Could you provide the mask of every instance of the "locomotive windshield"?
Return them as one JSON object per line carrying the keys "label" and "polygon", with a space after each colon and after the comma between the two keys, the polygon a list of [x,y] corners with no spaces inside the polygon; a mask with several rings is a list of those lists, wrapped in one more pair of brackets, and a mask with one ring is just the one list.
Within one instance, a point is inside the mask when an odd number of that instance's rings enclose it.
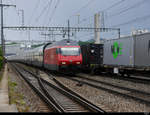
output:
{"label": "locomotive windshield", "polygon": [[70,48],[72,47],[69,47],[65,48],[61,48],[61,50],[60,50],[62,55],[67,56],[75,56],[80,55],[80,48],[75,47],[73,48],[74,47]]}

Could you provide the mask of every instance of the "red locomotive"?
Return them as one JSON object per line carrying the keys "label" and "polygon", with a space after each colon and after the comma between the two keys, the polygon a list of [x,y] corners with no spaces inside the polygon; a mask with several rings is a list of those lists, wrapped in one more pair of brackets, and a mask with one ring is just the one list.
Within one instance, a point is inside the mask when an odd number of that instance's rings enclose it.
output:
{"label": "red locomotive", "polygon": [[77,42],[71,40],[68,42],[67,40],[64,40],[60,41],[50,45],[47,45],[44,50],[44,58],[43,62],[44,64],[44,68],[49,69],[47,70],[63,71],[74,71],[80,68],[82,63],[82,57],[80,47],[77,43]]}

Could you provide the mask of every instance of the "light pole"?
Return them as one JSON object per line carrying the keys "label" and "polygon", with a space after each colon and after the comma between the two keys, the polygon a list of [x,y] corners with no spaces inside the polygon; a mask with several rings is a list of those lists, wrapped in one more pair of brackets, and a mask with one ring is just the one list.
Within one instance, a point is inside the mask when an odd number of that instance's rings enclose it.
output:
{"label": "light pole", "polygon": [[11,5],[3,4],[2,0],[0,1],[1,13],[1,40],[2,52],[3,58],[5,55],[5,47],[4,34],[3,27],[4,29],[3,24],[3,8],[6,7],[10,7],[11,6],[16,7],[16,5]]}
{"label": "light pole", "polygon": [[[75,15],[78,17],[78,27],[79,29],[80,18],[80,14]],[[75,33],[75,40],[76,38],[76,31]],[[79,30],[78,31],[79,33]]]}

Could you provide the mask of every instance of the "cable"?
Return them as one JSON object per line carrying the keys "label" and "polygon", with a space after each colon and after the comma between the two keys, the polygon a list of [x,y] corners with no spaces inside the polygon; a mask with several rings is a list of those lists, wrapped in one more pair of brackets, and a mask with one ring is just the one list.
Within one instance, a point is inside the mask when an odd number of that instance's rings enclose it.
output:
{"label": "cable", "polygon": [[[48,14],[48,13],[50,10],[52,3],[53,0],[51,0],[49,4],[49,6],[46,14]],[[46,17],[43,23],[43,26],[46,21],[48,16],[49,15],[46,15]]]}
{"label": "cable", "polygon": [[[125,25],[126,25],[137,22],[142,21],[144,21],[149,18],[150,18],[150,15],[147,15],[143,17],[138,17],[134,19],[127,22],[122,23],[120,24],[114,25],[111,27],[119,27]],[[145,20],[143,20],[143,19],[144,19]]]}
{"label": "cable", "polygon": [[58,6],[60,2],[60,0],[57,0],[57,2],[54,8],[54,10],[53,10],[49,20],[47,24],[48,25],[49,25],[53,17]]}
{"label": "cable", "polygon": [[[106,11],[111,9],[111,8],[115,7],[125,1],[126,0],[122,0],[113,4],[109,7],[101,11]],[[99,12],[101,12],[100,10]]]}
{"label": "cable", "polygon": [[87,4],[80,8],[76,13],[79,13],[80,12],[85,8],[90,5],[92,5],[90,4],[94,1],[92,0],[90,0]]}
{"label": "cable", "polygon": [[[126,0],[123,0],[119,1],[113,4],[107,8],[103,10],[97,12],[100,13],[101,11],[106,12],[104,11],[109,10],[113,8],[114,7],[115,7],[120,4],[124,2]],[[82,20],[81,20],[80,24],[81,23],[87,20],[87,18],[94,17],[92,16],[94,15],[90,16],[86,18],[85,18]]]}
{"label": "cable", "polygon": [[29,26],[31,22],[34,14],[35,14],[36,9],[38,8],[41,0],[38,0],[35,6],[31,16],[30,15],[31,19],[30,17],[28,22]]}
{"label": "cable", "polygon": [[91,3],[94,1],[92,0],[90,0],[86,3],[88,4],[86,4],[80,8],[80,9],[76,11],[77,12],[72,15],[68,17],[70,18],[74,16],[76,15],[74,14],[79,14],[79,12],[80,12],[88,6],[92,4]]}
{"label": "cable", "polygon": [[40,18],[44,13],[43,12],[48,8],[49,4],[51,1],[48,1],[47,5],[44,7],[40,14],[36,19],[36,22],[38,22]]}
{"label": "cable", "polygon": [[[91,5],[91,3],[95,0],[89,0],[86,4],[76,11],[76,13],[74,13],[67,18],[67,20],[72,18],[77,15],[74,14],[77,14],[83,10],[85,8],[90,5]],[[66,21],[66,20],[65,19],[65,21]]]}
{"label": "cable", "polygon": [[149,1],[147,0],[143,0],[133,5],[132,6],[125,9],[117,13],[110,15],[109,18],[119,15],[128,11],[137,7],[138,7],[143,4]]}

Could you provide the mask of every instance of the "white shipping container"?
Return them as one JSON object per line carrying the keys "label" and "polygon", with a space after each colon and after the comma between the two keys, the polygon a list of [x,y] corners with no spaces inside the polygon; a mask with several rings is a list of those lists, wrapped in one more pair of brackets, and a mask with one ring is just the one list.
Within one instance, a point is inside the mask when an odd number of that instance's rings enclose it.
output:
{"label": "white shipping container", "polygon": [[145,34],[131,36],[125,37],[121,37],[123,38],[117,39],[107,40],[104,44],[104,64],[107,65],[120,66],[137,67],[150,67],[150,33],[143,33]]}

